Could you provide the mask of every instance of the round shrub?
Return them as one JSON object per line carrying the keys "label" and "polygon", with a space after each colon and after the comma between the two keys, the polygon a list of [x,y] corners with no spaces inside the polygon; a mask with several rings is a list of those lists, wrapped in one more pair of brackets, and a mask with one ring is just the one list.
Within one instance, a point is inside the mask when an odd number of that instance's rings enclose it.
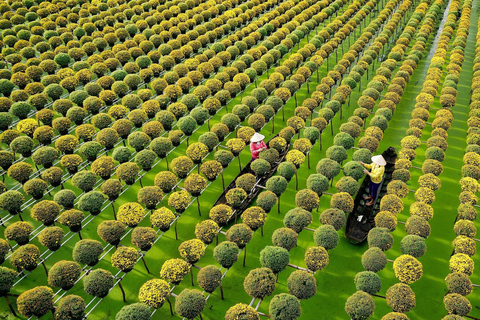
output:
{"label": "round shrub", "polygon": [[245,290],[247,294],[253,298],[258,299],[262,299],[267,296],[271,295],[275,289],[276,282],[274,273],[268,268],[257,268],[251,270],[244,280],[243,285]]}
{"label": "round shrub", "polygon": [[260,262],[263,268],[269,268],[272,272],[276,274],[285,269],[288,264],[290,260],[290,256],[287,249],[282,247],[272,246],[266,246],[260,253]]}
{"label": "round shrub", "polygon": [[64,232],[62,228],[54,226],[50,227],[48,227],[42,230],[38,236],[39,240],[40,243],[45,246],[51,251],[55,251],[59,249],[61,245],[61,242],[64,236]]}
{"label": "round shrub", "polygon": [[375,308],[375,302],[373,298],[367,293],[363,291],[358,291],[350,296],[347,300],[345,306],[345,310],[351,319],[362,320],[369,319],[373,313]]}
{"label": "round shrub", "polygon": [[249,226],[243,223],[239,224],[234,225],[227,231],[226,236],[227,240],[233,242],[241,249],[245,247],[248,242],[252,239],[253,233]]}
{"label": "round shrub", "polygon": [[48,287],[44,286],[38,286],[26,291],[21,294],[17,299],[17,307],[20,314],[27,318],[33,316],[40,317],[44,315],[54,308],[53,297],[54,293],[53,290]]}
{"label": "round shrub", "polygon": [[228,309],[225,315],[225,320],[235,320],[239,319],[250,320],[260,320],[260,317],[257,312],[254,308],[246,304],[240,303],[238,303]]}
{"label": "round shrub", "polygon": [[204,295],[199,290],[191,289],[193,290],[188,289],[184,289],[175,299],[175,310],[179,316],[184,317],[188,319],[193,319],[199,315],[206,305],[206,300]]}
{"label": "round shrub", "polygon": [[132,319],[141,320],[145,320],[150,319],[151,315],[151,311],[149,307],[145,304],[141,303],[132,303],[132,304],[122,307],[115,317],[115,320],[134,320]]}
{"label": "round shrub", "polygon": [[50,269],[48,275],[48,282],[50,286],[55,287],[59,287],[65,290],[71,289],[79,277],[81,272],[81,268],[79,264],[75,262],[71,261],[62,260],[55,263]]}
{"label": "round shrub", "polygon": [[301,300],[305,300],[311,298],[316,294],[317,288],[316,281],[315,277],[311,274],[305,271],[301,270],[297,270],[292,272],[288,278],[287,281],[288,288],[290,293],[296,297]]}
{"label": "round shrub", "polygon": [[83,281],[84,289],[87,294],[95,296],[101,298],[106,297],[109,291],[113,286],[115,280],[113,276],[109,271],[102,269],[97,269],[92,271],[84,277]]}

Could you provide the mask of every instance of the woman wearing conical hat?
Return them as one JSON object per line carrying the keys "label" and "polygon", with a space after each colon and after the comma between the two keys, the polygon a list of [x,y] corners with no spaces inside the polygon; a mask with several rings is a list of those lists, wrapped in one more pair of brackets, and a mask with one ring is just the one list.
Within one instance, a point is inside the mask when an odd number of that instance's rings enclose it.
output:
{"label": "woman wearing conical hat", "polygon": [[[371,161],[372,159],[372,164],[366,164],[360,161],[360,165],[361,163],[366,169],[364,169],[364,173],[368,174],[370,177],[369,191],[370,195],[364,198],[367,200],[371,200],[365,204],[368,206],[372,206],[377,195],[378,190],[384,174],[386,162],[382,155],[375,155],[377,156],[372,156]],[[366,170],[370,169],[370,171]]]}
{"label": "woman wearing conical hat", "polygon": [[267,149],[267,147],[263,140],[265,137],[264,135],[257,133],[255,133],[250,140],[250,148],[252,156],[252,160],[258,159],[260,152]]}

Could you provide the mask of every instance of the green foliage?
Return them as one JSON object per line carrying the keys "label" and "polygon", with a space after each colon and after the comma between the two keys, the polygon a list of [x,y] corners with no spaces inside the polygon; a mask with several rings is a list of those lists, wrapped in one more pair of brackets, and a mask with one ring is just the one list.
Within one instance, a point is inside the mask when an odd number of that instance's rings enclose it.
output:
{"label": "green foliage", "polygon": [[84,290],[87,294],[101,298],[106,297],[109,291],[113,286],[115,281],[113,275],[108,271],[100,268],[92,271],[87,275],[83,279]]}
{"label": "green foliage", "polygon": [[102,193],[98,191],[90,191],[90,192],[83,194],[80,198],[78,204],[78,208],[81,210],[89,212],[93,215],[99,214],[101,212],[101,208],[105,199]]}
{"label": "green foliage", "polygon": [[295,232],[299,233],[312,222],[312,214],[308,211],[298,207],[288,211],[285,215],[283,220],[285,227],[293,229]]}
{"label": "green foliage", "polygon": [[316,168],[317,173],[324,175],[327,179],[331,180],[332,179],[340,173],[340,164],[336,161],[326,158],[324,158],[318,162]]}
{"label": "green foliage", "polygon": [[253,232],[249,226],[243,223],[239,224],[236,224],[229,228],[229,229],[226,233],[226,237],[228,241],[234,242],[240,249],[244,248],[248,242],[252,239],[253,233]]}
{"label": "green foliage", "polygon": [[179,316],[184,317],[188,319],[193,319],[199,315],[206,306],[206,300],[204,295],[199,290],[193,289],[185,289],[175,298],[175,310]]}
{"label": "green foliage", "polygon": [[273,320],[293,320],[297,319],[301,316],[302,312],[301,305],[299,299],[292,295],[285,293],[281,293],[274,296],[271,300],[269,306],[269,313]]}
{"label": "green foliage", "polygon": [[71,261],[62,260],[55,263],[50,269],[48,275],[48,282],[50,286],[55,287],[59,287],[65,290],[71,289],[79,277],[81,272],[81,268],[79,264],[75,262]]}
{"label": "green foliage", "polygon": [[276,283],[276,279],[274,274],[271,269],[267,268],[257,268],[251,270],[244,280],[243,285],[245,290],[247,294],[253,298],[258,299],[262,299],[267,296],[271,295],[275,289]]}
{"label": "green foliage", "polygon": [[323,247],[327,250],[329,250],[333,249],[337,246],[339,239],[339,237],[334,227],[330,225],[322,225],[315,230],[313,237],[316,244]]}
{"label": "green foliage", "polygon": [[74,209],[70,209],[63,212],[58,219],[58,222],[63,225],[69,227],[69,229],[73,232],[77,232],[81,230],[82,226],[82,222],[84,218],[84,215],[82,211]]}
{"label": "green foliage", "polygon": [[357,290],[362,291],[363,291],[372,295],[380,291],[382,283],[380,278],[376,273],[369,271],[364,271],[356,274],[354,280]]}
{"label": "green foliage", "polygon": [[211,293],[215,291],[217,287],[221,285],[222,279],[222,272],[216,266],[212,265],[208,265],[199,270],[197,277],[197,281],[202,289],[209,293]]}
{"label": "green foliage", "polygon": [[17,272],[9,268],[2,266],[0,266],[0,295],[5,296],[9,293],[12,287],[16,280],[17,274]]}
{"label": "green foliage", "polygon": [[283,177],[279,176],[274,176],[267,180],[266,186],[267,190],[268,190],[274,193],[278,196],[280,196],[284,191],[285,193],[288,184],[287,180]]}
{"label": "green foliage", "polygon": [[57,306],[55,310],[55,320],[80,320],[84,317],[84,313],[86,306],[85,302],[83,298],[79,296],[71,294],[64,297],[60,299]]}
{"label": "green foliage", "polygon": [[94,185],[95,185],[97,179],[94,173],[90,171],[83,170],[75,174],[72,178],[72,184],[76,187],[80,189],[85,192],[92,190]]}
{"label": "green foliage", "polygon": [[[224,241],[215,247],[213,252],[215,260],[224,268],[229,268],[236,262],[238,258],[239,248],[235,242],[228,241]],[[231,231],[229,237],[231,238],[234,236]],[[238,242],[238,237],[236,237],[232,240],[237,240]],[[248,243],[249,239],[247,242]]]}
{"label": "green foliage", "polygon": [[50,311],[53,307],[53,290],[48,287],[44,286],[39,286],[26,291],[21,294],[17,299],[17,307],[20,314],[27,318],[31,316],[41,317]]}
{"label": "green foliage", "polygon": [[124,234],[126,230],[125,224],[119,221],[113,220],[104,220],[98,225],[97,229],[97,233],[102,240],[108,243],[117,246],[121,238]]}
{"label": "green foliage", "polygon": [[122,307],[115,317],[115,320],[149,320],[151,317],[151,312],[150,308],[146,305],[142,303],[135,303]]}
{"label": "green foliage", "polygon": [[17,244],[22,245],[27,244],[29,241],[29,237],[32,231],[33,231],[33,227],[30,223],[23,221],[17,221],[6,227],[4,234],[6,240],[13,241],[17,242]]}
{"label": "green foliage", "polygon": [[58,250],[60,248],[62,240],[64,236],[64,232],[62,228],[56,226],[52,226],[44,229],[38,234],[39,241],[42,245],[46,246],[49,250],[54,251]]}
{"label": "green foliage", "polygon": [[277,170],[280,176],[284,177],[287,181],[290,181],[293,176],[295,176],[296,170],[297,170],[295,165],[291,162],[286,161],[281,163],[280,164],[277,168]]}
{"label": "green foliage", "polygon": [[283,270],[288,264],[290,260],[290,256],[287,249],[282,247],[272,246],[266,246],[260,253],[260,262],[262,267],[270,269],[276,274]]}
{"label": "green foliage", "polygon": [[99,260],[99,258],[103,251],[103,246],[100,241],[88,239],[77,241],[73,249],[73,259],[80,264],[85,264],[89,266],[93,266],[97,264]]}
{"label": "green foliage", "polygon": [[11,214],[16,214],[20,212],[21,205],[24,203],[24,199],[23,195],[19,191],[11,190],[7,190],[7,191],[1,194],[0,195],[0,208],[7,211]]}
{"label": "green foliage", "polygon": [[375,307],[375,302],[373,298],[367,293],[362,291],[358,291],[348,298],[345,306],[345,310],[350,318],[358,320],[365,320],[370,318],[374,311]]}
{"label": "green foliage", "polygon": [[45,225],[50,225],[54,223],[55,219],[59,214],[61,208],[56,202],[48,200],[43,200],[43,201],[36,203],[32,208],[30,212],[31,217],[36,221],[42,222]]}
{"label": "green foliage", "polygon": [[301,300],[305,300],[313,297],[316,293],[317,288],[316,281],[315,277],[307,271],[299,270],[295,270],[297,271],[292,272],[288,278],[287,281],[288,288],[290,293],[296,297]]}
{"label": "green foliage", "polygon": [[225,320],[236,320],[240,319],[247,320],[260,320],[260,317],[254,308],[246,304],[240,303],[238,303],[228,309],[225,315]]}

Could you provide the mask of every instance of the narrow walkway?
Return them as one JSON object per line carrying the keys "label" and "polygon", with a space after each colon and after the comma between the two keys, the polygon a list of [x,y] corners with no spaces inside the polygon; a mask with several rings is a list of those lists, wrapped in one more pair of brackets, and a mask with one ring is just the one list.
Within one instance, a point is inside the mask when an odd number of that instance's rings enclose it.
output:
{"label": "narrow walkway", "polygon": [[[473,69],[475,53],[475,46],[479,13],[479,2],[473,1],[471,20],[467,44],[465,52],[465,60],[463,64],[457,89],[458,91],[457,103],[452,109],[454,117],[451,128],[448,132],[448,147],[443,165],[445,170],[440,177],[442,182],[442,187],[436,194],[437,199],[433,205],[435,216],[431,221],[432,233],[431,237],[435,241],[429,241],[427,254],[434,254],[434,259],[424,272],[430,274],[437,274],[439,278],[443,278],[449,273],[448,262],[453,249],[451,242],[455,237],[453,228],[459,202],[458,196],[461,191],[459,181],[462,177],[461,170],[466,143],[466,136],[468,115],[470,110],[469,105],[470,91],[473,75]],[[472,305],[472,311],[469,315],[476,318],[480,318],[480,295],[475,291],[467,297]],[[480,274],[476,271],[471,278],[473,283],[480,283]],[[443,299],[440,294],[444,292],[435,292],[435,299]],[[474,257],[478,269],[480,260]],[[447,289],[444,281],[443,285],[445,294]]]}
{"label": "narrow walkway", "polygon": [[[426,242],[428,249],[425,255],[418,259],[423,263],[424,275],[421,280],[411,285],[416,295],[416,307],[407,315],[412,319],[441,319],[446,313],[443,303],[443,297],[447,290],[444,279],[449,272],[448,264],[452,248],[451,242],[454,238],[453,225],[458,204],[458,195],[460,191],[459,181],[461,177],[462,157],[466,144],[465,140],[469,107],[469,95],[472,76],[472,70],[478,14],[472,14],[470,30],[466,52],[458,89],[457,105],[452,108],[455,118],[449,131],[448,146],[446,154],[446,159],[443,163],[444,171],[440,177],[442,181],[442,188],[436,192],[436,200],[433,204],[435,215],[429,222],[431,227],[431,234]],[[429,66],[445,23],[451,0],[446,9],[428,52],[416,71],[405,91],[404,95],[386,132],[379,150],[384,150],[389,146],[400,147],[400,141],[405,135],[405,131],[409,126],[410,115],[415,105],[415,97],[420,93]],[[399,225],[394,233],[395,241],[393,248],[387,253],[392,260],[402,254],[400,250],[400,241],[406,233],[403,226]],[[410,216],[408,209],[411,202],[415,201],[412,193],[405,202],[405,211],[397,217],[403,222]],[[417,169],[411,169],[412,178],[409,183],[409,188],[414,189],[418,188],[417,181],[422,172]],[[417,159],[412,162],[416,166],[421,166],[425,159],[424,152],[427,146],[423,145],[417,150]],[[398,282],[390,268],[391,277],[386,276],[382,288],[382,293],[394,283]],[[430,138],[431,127],[426,127],[421,141]],[[375,319],[380,319],[385,308],[378,303],[379,310],[375,314]],[[430,110],[430,122],[434,119],[435,110]],[[476,0],[471,9],[475,12],[478,5]],[[434,107],[441,107],[437,97]],[[478,314],[478,310],[474,310],[471,315]]]}

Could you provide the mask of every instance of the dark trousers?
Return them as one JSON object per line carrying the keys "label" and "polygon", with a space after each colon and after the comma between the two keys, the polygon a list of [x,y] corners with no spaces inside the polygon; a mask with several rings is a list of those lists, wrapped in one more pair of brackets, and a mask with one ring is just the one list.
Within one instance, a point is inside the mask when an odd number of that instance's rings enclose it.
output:
{"label": "dark trousers", "polygon": [[381,183],[374,183],[371,181],[370,180],[369,188],[370,196],[374,199],[376,198],[377,194],[380,184]]}

